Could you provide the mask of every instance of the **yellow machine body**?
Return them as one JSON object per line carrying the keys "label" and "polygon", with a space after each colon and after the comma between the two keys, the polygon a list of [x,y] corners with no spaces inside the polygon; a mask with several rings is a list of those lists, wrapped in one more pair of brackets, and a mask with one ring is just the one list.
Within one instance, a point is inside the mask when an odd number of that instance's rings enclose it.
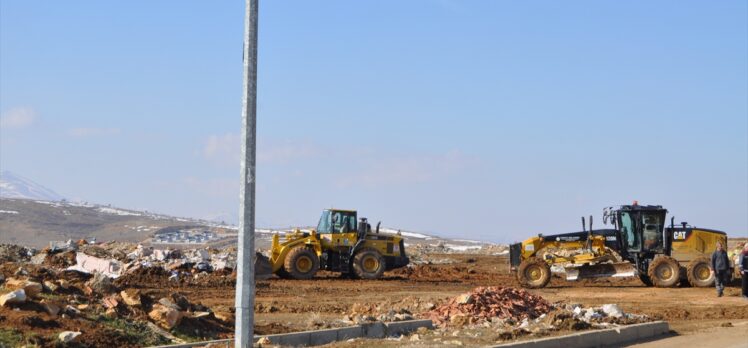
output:
{"label": "yellow machine body", "polygon": [[721,242],[727,251],[727,236],[723,233],[716,233],[711,230],[694,227],[695,228],[686,229],[679,231],[673,231],[673,235],[671,256],[675,259],[682,265],[686,265],[693,260],[702,257],[709,257],[714,250],[717,242]]}

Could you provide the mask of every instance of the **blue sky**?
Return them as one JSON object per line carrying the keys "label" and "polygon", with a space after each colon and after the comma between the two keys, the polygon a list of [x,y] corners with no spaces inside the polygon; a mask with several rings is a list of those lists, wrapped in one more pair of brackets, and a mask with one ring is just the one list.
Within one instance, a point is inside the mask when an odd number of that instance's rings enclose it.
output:
{"label": "blue sky", "polygon": [[[577,230],[581,214],[600,216],[602,207],[639,202],[665,205],[678,220],[743,236],[748,233],[748,56],[748,9],[745,1],[634,1],[630,2],[556,1],[265,1],[260,4],[257,224],[268,227],[315,224],[321,209],[332,206],[355,209],[383,225],[450,236],[510,243],[535,234]],[[41,183],[70,198],[191,217],[236,219],[238,206],[243,2],[101,1],[54,2],[2,0],[0,10],[0,167]]]}

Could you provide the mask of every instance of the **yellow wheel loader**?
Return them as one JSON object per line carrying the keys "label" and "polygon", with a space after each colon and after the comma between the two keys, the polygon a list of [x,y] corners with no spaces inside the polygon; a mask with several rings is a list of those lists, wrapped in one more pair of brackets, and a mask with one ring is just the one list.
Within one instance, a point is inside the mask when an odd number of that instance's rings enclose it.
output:
{"label": "yellow wheel loader", "polygon": [[311,279],[319,269],[337,272],[357,278],[370,279],[380,278],[385,271],[406,266],[410,259],[406,256],[403,236],[379,233],[379,223],[373,233],[366,218],[357,219],[357,212],[352,210],[329,209],[323,211],[317,227],[309,232],[295,231],[286,235],[283,239],[277,234],[273,235],[269,258],[263,260],[270,265],[262,267],[283,278],[300,279]]}
{"label": "yellow wheel loader", "polygon": [[717,242],[727,245],[727,237],[724,232],[690,226],[686,223],[676,226],[672,217],[669,227],[665,227],[667,210],[659,206],[641,206],[636,202],[632,205],[624,205],[617,209],[605,208],[602,222],[613,225],[612,229],[592,230],[592,216],[589,220],[589,230],[585,230],[585,222],[582,218],[583,231],[579,232],[533,237],[522,242],[510,245],[510,266],[522,286],[530,288],[539,288],[547,285],[553,272],[565,274],[567,280],[600,277],[615,277],[638,276],[646,286],[673,287],[682,281],[697,287],[711,286],[714,282],[714,277],[710,270],[709,257],[714,250]]}

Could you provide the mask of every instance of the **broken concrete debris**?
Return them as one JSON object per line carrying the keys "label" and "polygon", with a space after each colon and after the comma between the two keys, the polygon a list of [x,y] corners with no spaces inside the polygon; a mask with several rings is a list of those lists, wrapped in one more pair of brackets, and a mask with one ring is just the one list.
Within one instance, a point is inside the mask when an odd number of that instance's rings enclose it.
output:
{"label": "broken concrete debris", "polygon": [[20,304],[25,302],[27,298],[25,291],[22,289],[18,289],[5,294],[0,297],[0,306],[3,306],[16,304]]}
{"label": "broken concrete debris", "polygon": [[77,338],[75,337],[77,337],[82,334],[81,332],[65,331],[63,332],[62,332],[58,335],[58,339],[63,343],[67,343],[71,342]]}
{"label": "broken concrete debris", "polygon": [[8,278],[5,283],[5,287],[12,290],[23,289],[27,297],[37,297],[39,293],[41,293],[43,289],[42,285],[40,283],[31,281],[26,279],[22,279]]}
{"label": "broken concrete debris", "polygon": [[73,270],[86,273],[100,273],[112,278],[115,278],[120,276],[122,269],[122,263],[116,260],[110,259],[104,259],[97,257],[88,255],[79,251],[76,255],[77,264],[68,268],[68,270]]}
{"label": "broken concrete debris", "polygon": [[84,284],[87,286],[87,290],[90,289],[89,292],[93,291],[100,294],[108,294],[115,291],[116,289],[113,284],[111,278],[103,273],[95,272],[93,278]]}
{"label": "broken concrete debris", "polygon": [[184,316],[185,315],[176,308],[171,307],[163,305],[161,303],[154,305],[152,309],[147,315],[162,327],[167,329],[171,329],[178,325]]}
{"label": "broken concrete debris", "polygon": [[121,296],[125,304],[129,306],[141,306],[142,304],[141,294],[139,290],[135,289],[128,289],[120,292],[120,296]]}

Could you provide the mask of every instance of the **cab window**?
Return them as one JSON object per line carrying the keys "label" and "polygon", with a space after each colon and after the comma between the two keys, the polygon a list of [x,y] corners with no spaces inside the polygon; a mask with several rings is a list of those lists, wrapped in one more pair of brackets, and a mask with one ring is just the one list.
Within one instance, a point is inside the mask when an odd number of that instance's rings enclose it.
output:
{"label": "cab window", "polygon": [[331,215],[331,211],[325,210],[322,214],[319,221],[317,228],[317,233],[332,233]]}
{"label": "cab window", "polygon": [[640,247],[639,243],[639,239],[636,234],[635,225],[634,221],[630,213],[626,212],[621,212],[621,229],[622,234],[626,239],[627,249],[632,250],[639,250]]}
{"label": "cab window", "polygon": [[643,245],[644,249],[649,250],[659,249],[662,245],[662,236],[663,234],[661,228],[663,224],[659,216],[654,214],[642,214],[643,238]]}
{"label": "cab window", "polygon": [[332,217],[333,233],[341,233],[356,232],[356,214],[353,212],[336,211],[332,213]]}

